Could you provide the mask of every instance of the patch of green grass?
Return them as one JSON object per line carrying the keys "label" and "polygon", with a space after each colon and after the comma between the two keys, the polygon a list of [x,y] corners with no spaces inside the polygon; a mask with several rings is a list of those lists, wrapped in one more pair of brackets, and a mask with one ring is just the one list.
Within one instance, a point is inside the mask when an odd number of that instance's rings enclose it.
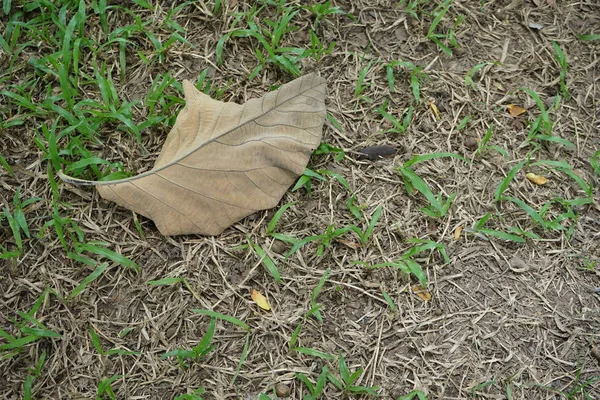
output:
{"label": "patch of green grass", "polygon": [[371,70],[372,67],[375,60],[371,60],[362,68],[359,71],[355,88],[354,93],[354,97],[363,99],[370,102],[373,100],[363,94],[368,87],[370,87],[370,84],[366,82],[367,76]]}
{"label": "patch of green grass", "polygon": [[518,172],[525,166],[528,160],[522,160],[509,171],[507,175],[500,183],[495,190],[494,199],[497,202],[502,199],[504,193],[508,188]]}
{"label": "patch of green grass", "polygon": [[589,161],[591,166],[592,166],[593,170],[596,175],[600,175],[600,150],[598,150],[590,157]]}
{"label": "patch of green grass", "polygon": [[254,243],[249,237],[247,242],[249,242],[250,248],[252,248],[259,258],[261,262],[274,279],[278,285],[281,281],[281,276],[277,267],[273,260],[259,245]]}
{"label": "patch of green grass", "polygon": [[426,395],[422,391],[418,390],[414,390],[409,393],[405,395],[396,398],[396,400],[412,400],[416,398],[419,400],[426,400],[428,399]]}
{"label": "patch of green grass", "polygon": [[327,366],[323,366],[321,372],[314,383],[310,381],[306,375],[301,373],[296,373],[296,379],[300,380],[304,385],[309,394],[303,396],[303,400],[314,400],[319,399],[322,394],[326,384],[329,372]]}
{"label": "patch of green grass", "polygon": [[466,74],[464,81],[466,86],[474,86],[474,83],[473,78],[478,71],[490,64],[491,63],[485,62],[477,64]]}
{"label": "patch of green grass", "polygon": [[72,292],[65,298],[68,300],[72,299],[78,296],[85,291],[88,285],[102,275],[106,271],[108,267],[108,263],[105,262],[100,265],[91,273],[87,277],[83,279],[81,283],[72,290]]}
{"label": "patch of green grass", "polygon": [[204,399],[200,396],[206,392],[205,388],[200,387],[202,388],[195,389],[192,393],[179,395],[174,398],[174,400],[202,400]]}
{"label": "patch of green grass", "polygon": [[[519,231],[514,227],[512,233],[510,233],[494,229],[486,228],[484,227],[487,222],[493,215],[492,213],[488,213],[485,215],[475,223],[471,230],[466,229],[467,232],[472,232],[481,235],[482,238],[487,238],[487,236],[495,237],[502,240],[510,241],[520,243],[524,243],[525,239],[521,236],[525,236],[525,232]],[[527,232],[527,236],[535,239],[540,237],[532,232]]]}
{"label": "patch of green grass", "polygon": [[440,218],[446,216],[454,199],[457,194],[451,194],[446,199],[444,195],[441,191],[436,197],[427,183],[411,168],[411,166],[424,161],[436,158],[449,157],[458,159],[463,161],[468,162],[464,157],[453,153],[435,153],[426,155],[419,155],[414,157],[403,165],[395,169],[402,177],[404,181],[406,189],[409,194],[413,194],[415,190],[421,193],[430,204],[420,210],[431,218]]}
{"label": "patch of green grass", "polygon": [[377,396],[377,390],[380,388],[376,386],[370,387],[359,385],[355,385],[355,383],[363,373],[362,367],[353,372],[352,373],[348,367],[342,354],[340,354],[338,362],[339,366],[339,372],[341,380],[336,377],[332,374],[328,374],[329,381],[337,388],[341,391],[343,396],[354,395],[360,395]]}
{"label": "patch of green grass", "polygon": [[22,351],[26,345],[47,338],[51,340],[62,338],[62,335],[50,329],[40,322],[35,316],[50,293],[57,295],[54,290],[47,288],[42,292],[28,312],[16,311],[20,320],[10,317],[6,318],[14,325],[18,333],[14,336],[0,328],[0,336],[7,342],[0,345],[0,357],[4,359],[10,359]]}
{"label": "patch of green grass", "polygon": [[416,20],[419,20],[420,18],[419,12],[422,12],[422,6],[430,3],[430,0],[401,0],[397,3],[399,8],[405,7],[404,11],[409,15]]}
{"label": "patch of green grass", "polygon": [[489,142],[493,133],[494,127],[493,123],[487,130],[483,138],[479,143],[475,153],[477,156],[481,156],[482,153],[487,150],[493,150],[501,154],[504,158],[509,159],[510,157],[507,151],[503,148],[499,146],[492,145],[488,145],[488,141]]}
{"label": "patch of green grass", "polygon": [[234,317],[216,312],[209,310],[196,309],[192,309],[191,311],[200,315],[204,315],[222,320],[233,324],[240,327],[244,330],[249,331],[251,327],[244,322]]}
{"label": "patch of green grass", "polygon": [[388,104],[388,100],[386,99],[380,108],[376,108],[375,111],[382,115],[382,117],[392,125],[392,128],[386,130],[382,133],[405,133],[407,130],[411,122],[414,109],[413,105],[408,108],[401,117],[401,120],[399,120],[387,111]]}
{"label": "patch of green grass", "polygon": [[115,375],[109,378],[103,379],[97,384],[97,389],[96,400],[102,400],[106,398],[113,400],[117,399],[116,395],[112,387],[113,383],[124,377],[121,375]]}
{"label": "patch of green grass", "polygon": [[347,208],[356,219],[360,219],[362,218],[363,210],[367,207],[365,206],[358,206],[355,204],[356,200],[356,196],[352,195],[348,200],[346,204],[347,204]]}
{"label": "patch of green grass", "polygon": [[408,243],[413,243],[414,245],[404,252],[400,258],[395,261],[375,264],[371,265],[363,261],[354,261],[353,264],[363,265],[365,268],[376,269],[387,267],[393,267],[398,269],[408,275],[414,275],[423,287],[427,287],[427,279],[425,273],[417,261],[413,258],[418,254],[425,252],[437,251],[443,258],[445,263],[449,263],[450,260],[443,244],[435,241],[419,239],[416,238],[408,240]]}
{"label": "patch of green grass", "polygon": [[312,191],[312,178],[323,181],[327,181],[327,179],[318,173],[306,167],[305,170],[292,189],[292,193],[302,188],[304,188],[309,196],[311,195]]}
{"label": "patch of green grass", "polygon": [[214,335],[216,324],[216,318],[212,316],[205,334],[199,343],[190,350],[180,349],[182,348],[167,352],[161,356],[161,360],[170,357],[177,357],[178,360],[181,367],[187,367],[185,360],[197,360],[204,357],[214,350],[214,345],[210,345]]}
{"label": "patch of green grass", "polygon": [[578,38],[583,41],[593,41],[600,40],[600,34],[585,34],[583,35],[579,35]]}
{"label": "patch of green grass", "polygon": [[446,0],[439,4],[433,12],[434,17],[427,34],[427,38],[433,42],[448,56],[452,55],[452,51],[450,47],[456,48],[460,47],[457,41],[455,31],[464,20],[465,16],[458,16],[455,20],[452,28],[449,29],[447,33],[436,33],[438,26],[452,6],[454,0]]}
{"label": "patch of green grass", "polygon": [[391,297],[386,291],[382,290],[382,295],[389,307],[391,312],[395,312],[397,308],[396,304],[395,303]]}
{"label": "patch of green grass", "polygon": [[33,383],[41,374],[44,363],[46,359],[47,354],[45,350],[43,350],[34,368],[30,368],[23,384],[23,400],[33,400]]}
{"label": "patch of green grass", "polygon": [[424,80],[428,79],[428,75],[424,72],[422,67],[418,66],[411,62],[401,61],[392,61],[384,65],[389,89],[392,94],[396,92],[395,70],[398,66],[409,72],[408,73],[408,77],[414,99],[417,104],[421,102],[421,97],[420,92],[421,84]]}
{"label": "patch of green grass", "polygon": [[368,242],[373,233],[374,228],[381,215],[382,207],[378,206],[368,223],[366,228],[363,232],[358,226],[354,225],[345,226],[341,228],[336,228],[335,225],[329,225],[325,232],[321,234],[306,237],[302,239],[293,241],[293,246],[286,255],[288,257],[293,254],[305,245],[311,242],[316,242],[318,246],[317,251],[317,256],[322,256],[324,253],[326,248],[330,247],[333,240],[350,232],[355,233],[358,237],[361,245],[365,246]]}
{"label": "patch of green grass", "polygon": [[[569,141],[553,134],[553,123],[550,119],[549,114],[541,97],[535,92],[526,88],[522,88],[521,90],[528,94],[533,99],[540,110],[540,114],[534,121],[530,123],[528,137],[528,142],[534,145],[534,151],[540,148],[542,142],[548,142],[557,143],[569,148],[575,148],[575,145]],[[556,102],[560,101],[558,97]]]}
{"label": "patch of green grass", "polygon": [[345,157],[345,153],[343,149],[336,147],[326,143],[322,142],[318,147],[313,153],[313,155],[327,155],[329,154],[334,155],[334,160],[337,162],[341,161]]}
{"label": "patch of green grass", "polygon": [[327,366],[323,366],[320,373],[317,377],[314,383],[303,373],[297,373],[295,378],[303,383],[303,385],[309,394],[303,396],[303,400],[315,400],[320,398],[323,394],[328,382],[338,389],[342,398],[345,398],[357,395],[377,396],[378,386],[370,387],[354,384],[359,379],[363,372],[362,367],[353,372],[349,368],[346,363],[344,357],[340,354],[338,358],[339,378],[331,372]]}
{"label": "patch of green grass", "polygon": [[568,387],[561,390],[548,386],[535,383],[531,384],[532,385],[554,393],[566,400],[574,400],[579,399],[592,400],[593,398],[588,389],[593,389],[597,386],[596,382],[600,381],[600,376],[596,375],[591,378],[584,381],[582,379],[582,375],[584,370],[584,366],[580,366],[575,372],[574,380]]}
{"label": "patch of green grass", "polygon": [[12,209],[5,207],[3,207],[0,213],[0,225],[5,219],[12,234],[12,241],[14,246],[12,249],[5,247],[8,241],[3,244],[0,244],[0,259],[16,258],[23,254],[23,240],[32,238],[31,237],[28,224],[25,215],[25,210],[30,206],[42,200],[36,197],[25,200],[21,200],[20,188],[18,187],[13,196]]}
{"label": "patch of green grass", "polygon": [[[288,347],[289,351],[293,351],[297,348],[296,345],[302,328],[307,319],[318,312],[321,306],[322,305],[316,304],[302,317],[302,321],[297,325],[292,334],[288,343]],[[319,313],[317,318],[321,318],[322,322],[322,317]],[[313,299],[311,303],[315,303]]]}
{"label": "patch of green grass", "polygon": [[314,28],[317,29],[320,22],[324,21],[328,16],[333,15],[346,15],[355,21],[355,17],[351,14],[344,11],[338,6],[331,6],[331,0],[326,1],[322,3],[316,3],[302,7],[311,13],[314,18]]}
{"label": "patch of green grass", "polygon": [[[254,46],[256,56],[259,62],[250,74],[249,79],[253,79],[268,65],[273,65],[285,72],[295,77],[301,75],[299,61],[304,58],[311,57],[318,62],[324,55],[331,54],[335,42],[325,46],[314,30],[310,30],[311,47],[306,49],[297,47],[288,47],[284,45],[286,35],[299,29],[292,22],[301,9],[296,7],[282,7],[281,3],[276,9],[274,18],[267,18],[267,11],[271,10],[266,4],[259,7],[255,4],[248,11],[236,13],[228,33],[222,36],[217,42],[216,49],[217,63],[222,65],[224,45],[233,38],[252,38],[261,46]],[[316,7],[315,12],[323,18],[327,15],[334,13],[322,7]]]}
{"label": "patch of green grass", "polygon": [[125,355],[138,355],[142,353],[131,351],[125,350],[117,348],[110,349],[108,350],[104,350],[99,337],[93,326],[90,324],[89,328],[90,338],[92,343],[94,347],[98,353],[103,356],[118,355],[122,356]]}

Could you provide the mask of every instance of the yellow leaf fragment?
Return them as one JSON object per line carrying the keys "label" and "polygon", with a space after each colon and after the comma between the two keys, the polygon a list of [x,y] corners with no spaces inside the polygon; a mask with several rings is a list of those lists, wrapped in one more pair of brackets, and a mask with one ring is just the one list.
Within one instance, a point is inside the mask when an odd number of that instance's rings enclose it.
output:
{"label": "yellow leaf fragment", "polygon": [[510,115],[514,117],[518,116],[526,112],[528,110],[526,109],[516,105],[510,104],[509,103],[506,107]]}
{"label": "yellow leaf fragment", "polygon": [[425,288],[422,285],[418,284],[420,285],[415,285],[411,287],[411,291],[416,295],[423,301],[427,301],[431,300],[432,296],[430,292]]}
{"label": "yellow leaf fragment", "polygon": [[456,228],[454,232],[454,239],[457,240],[459,239],[463,229],[463,226],[461,225]]}
{"label": "yellow leaf fragment", "polygon": [[540,176],[533,173],[527,173],[526,176],[527,179],[533,183],[539,185],[544,185],[546,182],[547,184],[547,178],[543,177],[545,176]]}
{"label": "yellow leaf fragment", "polygon": [[440,120],[440,112],[438,108],[434,102],[432,100],[429,104],[432,111],[436,120]]}
{"label": "yellow leaf fragment", "polygon": [[266,298],[266,297],[259,292],[253,289],[251,291],[251,298],[258,306],[264,310],[268,311],[272,308],[271,307]]}

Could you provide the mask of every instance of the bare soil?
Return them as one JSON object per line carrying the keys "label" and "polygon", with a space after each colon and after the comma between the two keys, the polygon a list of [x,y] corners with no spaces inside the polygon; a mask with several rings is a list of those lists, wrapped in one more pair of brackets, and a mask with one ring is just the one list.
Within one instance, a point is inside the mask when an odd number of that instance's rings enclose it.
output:
{"label": "bare soil", "polygon": [[[68,302],[48,293],[35,317],[63,338],[45,338],[26,346],[18,355],[0,360],[0,398],[21,399],[24,379],[45,349],[47,356],[40,377],[34,381],[34,398],[63,399],[94,398],[99,380],[122,374],[113,387],[119,399],[169,399],[202,386],[208,391],[203,397],[254,399],[260,392],[271,393],[277,383],[286,383],[296,399],[307,393],[294,375],[301,372],[315,380],[324,365],[337,372],[337,363],[287,350],[291,335],[311,306],[311,292],[328,268],[332,272],[316,302],[322,305],[323,324],[310,317],[304,324],[297,344],[335,355],[342,353],[351,369],[365,368],[357,384],[379,386],[381,398],[395,398],[419,388],[431,399],[493,398],[536,399],[563,398],[547,388],[570,392],[583,382],[600,377],[600,368],[590,349],[599,341],[600,299],[595,289],[600,286],[600,208],[597,203],[580,207],[573,235],[543,229],[512,203],[494,203],[494,190],[512,167],[526,156],[528,125],[540,112],[521,87],[538,92],[549,104],[560,91],[558,66],[551,41],[559,43],[568,55],[567,83],[571,98],[550,112],[555,134],[576,144],[576,148],[548,145],[535,153],[535,159],[565,160],[588,182],[600,185],[587,160],[600,148],[600,43],[580,41],[576,35],[600,32],[600,5],[595,0],[479,1],[457,0],[437,31],[455,30],[459,47],[449,57],[425,36],[433,18],[413,19],[393,1],[340,1],[334,3],[355,16],[333,15],[320,23],[318,32],[324,43],[337,42],[332,54],[319,61],[303,60],[302,73],[316,71],[328,81],[328,110],[344,129],[326,123],[324,141],[347,151],[346,158],[336,163],[331,155],[313,156],[309,168],[331,170],[345,176],[368,217],[381,204],[384,212],[367,247],[334,241],[321,257],[312,242],[288,258],[271,250],[274,242],[266,233],[266,225],[276,210],[264,211],[239,222],[217,237],[162,237],[151,221],[101,199],[94,190],[61,184],[62,215],[78,222],[88,240],[99,240],[140,265],[139,274],[114,264],[78,298]],[[216,65],[215,44],[231,23],[234,12],[249,9],[243,1],[212,17],[198,3],[184,8],[177,17],[193,47],[177,42],[166,54],[164,62],[147,65],[140,60],[136,51],[152,51],[152,44],[141,40],[130,52],[125,82],[115,81],[120,97],[143,98],[155,75],[168,71],[179,80],[194,78],[207,67],[216,87],[227,87],[222,100],[243,102],[293,78],[270,65],[253,80],[247,78],[257,62],[254,39],[236,38],[225,43],[223,66]],[[64,297],[92,270],[68,258],[52,230],[45,237],[25,240],[25,254],[16,260],[0,260],[0,327],[13,335],[16,311],[28,312],[47,286]],[[2,131],[1,151],[14,167],[17,176],[0,176],[0,202],[8,206],[18,186],[23,198],[40,197],[46,200],[26,212],[34,233],[52,216],[46,164],[34,142],[34,124]],[[283,216],[276,231],[299,238],[323,233],[331,223],[338,227],[358,223],[345,207],[350,194],[335,180],[314,182],[311,196],[303,190],[287,193],[280,204],[297,201]],[[131,171],[149,170],[169,130],[156,128],[143,132],[145,152],[132,138],[108,126],[98,133],[103,143],[91,149],[111,161],[122,160]],[[470,164],[449,157],[420,163],[415,170],[437,192],[458,194],[447,216],[433,220],[419,210],[427,204],[421,194],[408,195],[395,168],[414,155],[451,151],[474,161]],[[407,72],[397,68],[397,93],[389,94],[383,62],[406,60],[422,67],[429,78],[421,83],[421,101],[405,134],[383,133],[391,126],[374,110],[390,97],[390,110],[398,115],[414,103]],[[391,267],[369,270],[355,260],[371,265],[396,260],[411,247],[410,238],[429,239],[445,244],[451,260],[447,265],[437,252],[420,254],[418,261],[427,274],[432,299],[424,302],[410,290],[417,280]],[[190,310],[209,309],[241,319],[251,326],[247,356],[234,383],[247,335],[243,329],[219,320],[212,353],[183,369],[174,358],[160,358],[167,351],[194,346],[201,340],[210,319]],[[526,180],[522,170],[507,191],[535,207],[554,197],[577,198],[580,190],[571,178],[558,172],[548,172],[549,184],[539,187]],[[523,244],[475,235],[466,230],[455,240],[456,227],[470,227],[486,213],[502,213],[492,227],[501,231],[513,226],[543,237]],[[283,283],[277,285],[254,253],[241,248],[249,235],[270,254],[280,269]],[[379,161],[356,160],[352,153],[377,143],[397,146],[399,154]],[[300,30],[284,39],[287,46],[308,46],[311,14],[302,11],[294,21]],[[490,144],[503,147],[511,158],[489,150],[477,158],[467,140],[483,137],[491,124],[495,127]],[[140,354],[100,356],[90,341],[90,325],[99,333],[104,349],[126,348]],[[354,97],[358,73],[372,60],[376,60],[365,81],[370,101]],[[183,285],[151,286],[145,282],[172,276],[186,277],[197,297]],[[177,1],[157,3],[152,28],[160,35],[160,22]],[[263,312],[249,298],[251,288],[268,296],[273,311]],[[127,15],[113,11],[107,20],[113,29],[130,22]],[[490,62],[473,77],[474,85],[465,85],[465,74],[481,62]],[[529,109],[523,116],[511,117],[504,106],[511,103]],[[586,387],[589,398],[600,398],[600,382]],[[323,398],[341,398],[340,391],[328,384]],[[3,221],[0,240],[11,241],[11,230]],[[107,61],[118,77],[118,51]],[[398,309],[391,311],[381,293],[388,292]],[[469,114],[473,119],[463,130],[457,130],[458,123]],[[453,17],[467,16],[462,24],[453,29]],[[141,122],[145,116],[144,104],[136,112]],[[22,53],[24,74],[30,53]],[[135,228],[136,217],[143,227],[144,237]],[[134,328],[122,338],[118,335],[124,328]],[[440,110],[439,118],[432,112],[431,102]],[[543,25],[541,31],[530,27],[530,22]],[[358,243],[350,233],[341,239]]]}

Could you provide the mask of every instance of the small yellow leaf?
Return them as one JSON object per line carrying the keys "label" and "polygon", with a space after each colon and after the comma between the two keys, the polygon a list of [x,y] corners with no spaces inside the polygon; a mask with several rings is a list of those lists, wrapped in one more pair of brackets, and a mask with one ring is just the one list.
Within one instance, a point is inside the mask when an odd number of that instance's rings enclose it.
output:
{"label": "small yellow leaf", "polygon": [[512,104],[508,104],[506,107],[511,116],[515,117],[520,115],[526,112],[528,110],[526,109]]}
{"label": "small yellow leaf", "polygon": [[416,295],[423,301],[427,301],[431,300],[432,296],[430,292],[425,288],[421,285],[415,285],[411,287],[412,292]]}
{"label": "small yellow leaf", "polygon": [[264,296],[259,292],[253,289],[251,291],[251,297],[254,302],[261,308],[264,310],[269,311],[271,308],[270,303],[269,305],[268,301],[265,296]]}
{"label": "small yellow leaf", "polygon": [[544,185],[546,182],[547,184],[547,178],[543,177],[545,176],[540,176],[533,173],[527,173],[526,176],[527,179],[533,183],[537,184],[538,185]]}
{"label": "small yellow leaf", "polygon": [[459,239],[463,229],[463,226],[461,225],[456,228],[454,232],[454,239],[457,240]]}
{"label": "small yellow leaf", "polygon": [[434,115],[436,120],[440,120],[440,113],[438,108],[434,102],[432,100],[429,105]]}

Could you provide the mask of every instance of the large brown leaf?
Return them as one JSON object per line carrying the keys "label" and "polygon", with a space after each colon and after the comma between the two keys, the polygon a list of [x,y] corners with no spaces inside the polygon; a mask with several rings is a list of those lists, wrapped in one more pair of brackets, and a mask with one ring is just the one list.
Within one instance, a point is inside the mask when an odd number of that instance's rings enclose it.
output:
{"label": "large brown leaf", "polygon": [[188,80],[183,83],[186,105],[181,111],[152,170],[128,179],[104,182],[85,181],[60,174],[62,179],[73,184],[95,185],[102,197],[152,219],[163,235],[195,234],[216,235],[239,220],[257,211],[274,207],[297,177],[302,174],[311,154],[320,143],[326,112],[324,102],[326,89],[325,80],[314,73],[297,79],[258,99],[252,99],[242,105],[217,101],[200,92]]}

